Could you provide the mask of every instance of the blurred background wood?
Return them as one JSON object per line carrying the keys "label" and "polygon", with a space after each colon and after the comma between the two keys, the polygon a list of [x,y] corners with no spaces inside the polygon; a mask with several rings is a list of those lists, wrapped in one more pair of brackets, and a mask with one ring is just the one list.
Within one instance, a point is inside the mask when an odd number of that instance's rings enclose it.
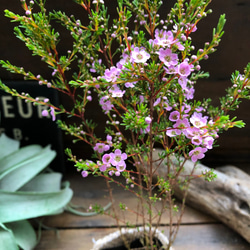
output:
{"label": "blurred background wood", "polygon": [[[219,97],[225,94],[224,89],[230,85],[230,75],[236,69],[241,71],[250,59],[250,0],[215,0],[209,6],[214,11],[199,23],[197,32],[193,34],[193,39],[196,49],[203,48],[204,43],[211,40],[213,26],[216,27],[220,14],[226,13],[227,22],[225,28],[225,32],[220,45],[215,53],[210,56],[208,60],[201,63],[202,70],[210,72],[210,79],[199,81],[197,85],[196,98],[201,99],[205,97],[211,97],[214,104],[218,103]],[[221,135],[218,141],[219,147],[214,149],[207,153],[207,157],[202,162],[211,167],[227,164],[234,164],[249,172],[250,160],[250,102],[244,101],[241,105],[240,110],[232,114],[245,121],[247,125],[244,129],[239,129],[235,128]],[[8,60],[18,66],[22,66],[35,74],[40,74],[49,80],[51,77],[51,70],[37,57],[33,57],[25,45],[14,36],[13,29],[15,23],[11,23],[9,19],[4,16],[4,8],[20,14],[24,14],[19,1],[20,0],[1,0],[0,11],[0,59]],[[68,15],[73,14],[78,18],[82,20],[86,20],[86,13],[72,0],[47,0],[46,5],[48,10],[60,10],[65,11]],[[55,23],[55,27],[61,34],[58,49],[61,55],[66,54],[72,47],[72,41],[67,31]],[[23,80],[22,76],[9,73],[4,69],[0,68],[0,78],[3,80]],[[89,149],[79,144],[72,146],[75,152],[82,157],[88,157],[92,154]],[[164,8],[161,9],[161,15],[164,19],[164,14],[168,12],[169,8],[173,6],[175,0],[164,1]],[[105,122],[104,117],[99,119],[99,110],[93,102],[93,116],[98,117],[101,129]],[[106,2],[110,8],[111,17],[115,16],[115,0],[107,0]],[[64,136],[64,147],[70,146],[71,138]],[[67,100],[62,97],[61,101],[67,104]]]}

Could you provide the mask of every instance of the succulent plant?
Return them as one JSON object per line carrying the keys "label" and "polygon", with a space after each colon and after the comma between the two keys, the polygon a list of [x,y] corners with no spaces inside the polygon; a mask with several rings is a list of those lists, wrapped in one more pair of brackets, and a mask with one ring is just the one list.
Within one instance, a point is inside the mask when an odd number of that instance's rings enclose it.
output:
{"label": "succulent plant", "polygon": [[33,249],[37,243],[37,236],[35,231],[28,219],[49,215],[56,214],[63,212],[63,208],[70,202],[73,193],[69,186],[68,182],[61,183],[62,174],[50,171],[46,171],[47,167],[56,155],[55,151],[51,150],[50,146],[44,147],[37,145],[33,145],[25,146],[20,148],[20,142],[9,138],[4,133],[0,137],[0,249],[16,250],[20,249],[26,250]]}

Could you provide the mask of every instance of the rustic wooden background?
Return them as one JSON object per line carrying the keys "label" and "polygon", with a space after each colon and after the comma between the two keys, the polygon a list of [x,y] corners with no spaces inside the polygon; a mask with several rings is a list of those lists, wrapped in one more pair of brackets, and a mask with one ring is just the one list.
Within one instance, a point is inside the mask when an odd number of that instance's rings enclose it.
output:
{"label": "rustic wooden background", "polygon": [[[203,47],[204,42],[211,40],[212,28],[216,26],[220,14],[225,13],[227,20],[225,31],[222,41],[216,53],[212,54],[209,59],[201,64],[204,71],[210,71],[210,80],[202,81],[197,85],[196,96],[199,99],[205,97],[211,97],[214,101],[214,103],[218,103],[218,97],[224,95],[224,90],[230,83],[229,79],[232,72],[237,69],[241,71],[250,60],[250,0],[213,0],[210,6],[214,12],[198,24],[198,31],[192,36],[197,49]],[[244,101],[241,106],[241,109],[233,114],[235,116],[245,121],[247,125],[244,129],[232,129],[220,136],[218,143],[220,147],[214,149],[208,153],[206,159],[202,162],[210,166],[216,166],[226,164],[233,164],[241,167],[250,172],[250,101]],[[19,14],[23,13],[19,0],[1,0],[0,11],[0,59],[8,60],[13,63],[26,69],[31,71],[35,74],[40,74],[49,80],[52,74],[40,60],[40,58],[33,57],[24,44],[13,35],[13,31],[14,23],[10,23],[10,20],[4,17],[3,9],[8,9]],[[47,0],[46,5],[48,10],[55,9],[65,11],[66,13],[73,14],[78,18],[86,19],[86,15],[81,9],[73,0]],[[63,29],[58,27],[61,34],[61,40],[59,44],[59,50],[61,54],[65,54],[72,46],[68,33]],[[11,74],[0,67],[0,78],[3,80],[24,80],[21,76]],[[173,4],[175,0],[163,0],[164,4],[161,14],[168,13],[167,11]],[[114,4],[115,0],[105,0],[115,12]],[[70,139],[64,136],[65,146],[70,145]],[[77,150],[80,145],[72,146]],[[104,122],[100,120],[100,123]]]}

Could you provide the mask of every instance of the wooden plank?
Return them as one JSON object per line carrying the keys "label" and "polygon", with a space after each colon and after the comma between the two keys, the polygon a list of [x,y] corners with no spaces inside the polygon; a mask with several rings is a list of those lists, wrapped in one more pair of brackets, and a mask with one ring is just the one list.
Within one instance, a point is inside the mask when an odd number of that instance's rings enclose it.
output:
{"label": "wooden plank", "polygon": [[241,237],[227,227],[221,224],[212,224],[208,225],[195,225],[193,226],[189,225],[185,226],[181,226],[179,233],[174,244],[174,250],[181,250],[185,249],[192,250],[223,250],[249,250],[250,246],[248,242],[247,242]]}
{"label": "wooden plank", "polygon": [[[222,225],[218,224],[213,224],[211,225],[195,225],[181,226],[179,233],[174,244],[174,250],[181,250],[185,249],[192,250],[224,250],[250,250],[250,245],[240,237],[232,231],[226,227]],[[70,249],[79,250],[90,250],[92,246],[92,240],[96,240],[110,233],[115,231],[117,229],[103,228],[93,228],[91,229],[72,229],[53,231],[43,231],[41,240],[35,250],[66,250]]]}

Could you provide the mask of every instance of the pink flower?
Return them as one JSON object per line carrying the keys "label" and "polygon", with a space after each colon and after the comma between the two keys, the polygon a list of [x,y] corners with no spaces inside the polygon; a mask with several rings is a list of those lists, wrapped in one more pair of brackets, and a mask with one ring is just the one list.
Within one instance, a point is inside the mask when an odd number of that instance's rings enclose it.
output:
{"label": "pink flower", "polygon": [[202,143],[202,138],[199,136],[194,136],[194,138],[193,136],[191,140],[192,144],[197,145],[201,145]]}
{"label": "pink flower", "polygon": [[125,90],[123,91],[119,88],[117,84],[114,84],[110,89],[109,87],[109,91],[112,95],[112,97],[122,97],[124,95],[125,91]]}
{"label": "pink flower", "polygon": [[107,96],[105,96],[101,98],[99,102],[102,108],[105,112],[106,115],[113,107],[114,107],[112,103],[111,105],[111,101],[107,98],[110,98]]}
{"label": "pink flower", "polygon": [[55,112],[53,107],[51,107],[50,116],[51,114],[52,120],[53,121],[57,120],[56,119]]}
{"label": "pink flower", "polygon": [[169,120],[171,121],[175,121],[179,120],[180,116],[180,113],[178,111],[174,111],[170,113]]}
{"label": "pink flower", "polygon": [[140,129],[140,133],[142,134],[146,134],[150,132],[150,125],[149,125],[144,129]]}
{"label": "pink flower", "polygon": [[145,120],[146,123],[149,124],[151,123],[152,119],[151,117],[146,117]]}
{"label": "pink flower", "polygon": [[186,89],[187,85],[187,77],[179,77],[178,81],[179,85],[183,88],[181,89]]}
{"label": "pink flower", "polygon": [[126,164],[124,161],[119,164],[117,165],[116,166],[117,171],[121,172],[125,170],[126,168]]}
{"label": "pink flower", "polygon": [[199,159],[201,159],[205,157],[204,153],[208,150],[206,148],[198,147],[194,149],[189,152],[189,156],[190,156],[192,161],[195,162]]}
{"label": "pink flower", "polygon": [[178,129],[168,128],[166,132],[166,135],[170,137],[174,137],[181,134],[181,130]]}
{"label": "pink flower", "polygon": [[170,67],[164,67],[166,73],[169,74],[176,74],[177,72],[177,67],[173,65],[168,66]]}
{"label": "pink flower", "polygon": [[103,172],[107,170],[106,169],[110,166],[108,166],[104,164],[100,166],[99,169],[99,170]]}
{"label": "pink flower", "polygon": [[92,101],[92,96],[88,95],[90,96],[87,96],[87,100],[90,101]]}
{"label": "pink flower", "polygon": [[109,165],[111,161],[111,157],[110,154],[104,154],[102,157],[102,162],[107,165],[108,163]]}
{"label": "pink flower", "polygon": [[180,76],[186,76],[190,75],[191,71],[191,67],[192,68],[189,64],[189,63],[185,61],[181,63],[180,63],[177,68],[178,72]]}
{"label": "pink flower", "polygon": [[154,108],[156,106],[161,102],[161,98],[160,97],[156,99],[156,100],[153,104]]}
{"label": "pink flower", "polygon": [[167,49],[165,50],[161,48],[159,51],[159,59],[167,66],[172,66],[177,64],[178,62],[178,58],[177,54],[173,53],[172,53],[171,49]]}
{"label": "pink flower", "polygon": [[182,51],[186,48],[178,41],[176,43],[175,41],[175,46],[181,51]]}
{"label": "pink flower", "polygon": [[134,81],[136,82],[126,82],[125,85],[126,88],[133,88],[135,83],[138,81]]}
{"label": "pink flower", "polygon": [[183,118],[185,119],[181,119],[177,120],[173,127],[179,129],[185,129],[190,127],[190,125],[187,118]]}
{"label": "pink flower", "polygon": [[117,149],[113,152],[115,153],[110,153],[111,159],[110,161],[113,166],[122,166],[126,163],[124,162],[127,158],[127,154],[126,153],[122,153],[121,150]]}
{"label": "pink flower", "polygon": [[107,134],[106,139],[107,143],[110,145],[114,144],[112,142],[112,136],[108,135]]}
{"label": "pink flower", "polygon": [[43,117],[47,117],[49,114],[50,113],[46,110],[43,110],[41,114],[42,114]]}
{"label": "pink flower", "polygon": [[110,148],[110,146],[103,143],[96,143],[95,147],[93,149],[99,153],[103,153],[104,151],[108,151]]}
{"label": "pink flower", "polygon": [[170,46],[174,41],[174,37],[172,32],[171,31],[159,30],[157,29],[155,32],[155,37],[154,44],[158,45],[159,46],[164,46],[162,47]]}
{"label": "pink flower", "polygon": [[190,121],[193,125],[194,127],[199,128],[206,126],[207,122],[207,118],[206,117],[202,117],[202,114],[200,113],[195,112],[195,114],[194,112],[190,119]]}
{"label": "pink flower", "polygon": [[115,174],[116,176],[120,176],[120,171],[116,171]]}
{"label": "pink flower", "polygon": [[84,171],[81,172],[82,177],[84,177],[84,178],[88,176],[88,172],[84,170]]}
{"label": "pink flower", "polygon": [[185,131],[185,136],[190,139],[192,139],[192,137],[199,136],[201,135],[201,132],[199,128],[193,127],[189,127],[191,128],[187,128]]}
{"label": "pink flower", "polygon": [[[92,64],[92,68],[90,69],[90,73],[91,72],[95,73],[96,71],[96,66],[97,62],[93,62]],[[103,64],[102,63],[102,59],[99,59],[98,62],[99,65]]]}
{"label": "pink flower", "polygon": [[214,138],[210,136],[208,136],[204,138],[203,145],[204,146],[208,149],[212,149],[213,144],[214,140]]}
{"label": "pink flower", "polygon": [[55,112],[53,106],[52,108],[51,106],[50,111],[49,113],[47,109],[46,111],[46,109],[41,112],[43,113],[41,113],[43,117],[47,117],[51,115],[52,119],[52,121],[55,121],[56,119]]}
{"label": "pink flower", "polygon": [[172,110],[172,108],[169,103],[166,97],[164,100],[164,101],[163,105],[164,109],[168,111]]}
{"label": "pink flower", "polygon": [[109,82],[115,82],[117,78],[118,74],[119,76],[120,71],[119,69],[113,66],[109,69],[106,69],[104,73],[104,79]]}
{"label": "pink flower", "polygon": [[131,61],[137,63],[146,63],[146,61],[150,58],[150,54],[145,51],[145,49],[141,48],[135,47],[133,51],[132,49],[131,56]]}
{"label": "pink flower", "polygon": [[192,86],[191,88],[185,88],[184,90],[184,94],[187,100],[193,99],[194,98],[194,94],[195,90]]}

